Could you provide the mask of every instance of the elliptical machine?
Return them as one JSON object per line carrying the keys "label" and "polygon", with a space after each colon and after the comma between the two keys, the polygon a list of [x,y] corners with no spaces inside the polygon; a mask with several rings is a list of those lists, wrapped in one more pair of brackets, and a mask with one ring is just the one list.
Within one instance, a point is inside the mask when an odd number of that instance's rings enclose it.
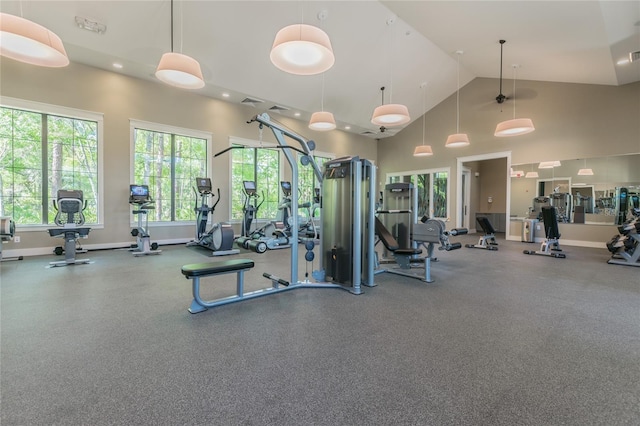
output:
{"label": "elliptical machine", "polygon": [[[256,219],[258,210],[265,200],[264,194],[260,197],[257,193],[256,185],[254,181],[243,181],[243,188],[245,199],[243,210],[242,235],[236,239],[236,243],[239,247],[259,253],[263,253],[268,249],[281,249],[290,247],[290,241],[287,232],[287,228],[288,218],[281,222],[275,221],[270,221],[261,227],[251,231],[251,225],[254,219]],[[288,202],[290,207],[291,200],[286,199],[278,206],[281,211],[286,207],[282,206]]]}
{"label": "elliptical machine", "polygon": [[[187,246],[200,246],[211,250],[211,256],[218,256],[238,254],[239,250],[233,248],[234,233],[231,225],[220,223],[214,223],[211,228],[207,231],[207,225],[209,214],[213,213],[217,205],[220,201],[220,190],[218,187],[218,200],[209,208],[207,201],[208,196],[213,196],[211,179],[198,177],[196,181],[197,190],[194,188],[196,195],[195,205],[194,209],[196,213],[196,238],[187,244]],[[200,199],[200,205],[198,205],[198,196]]]}
{"label": "elliptical machine", "polygon": [[[151,197],[149,193],[149,189],[147,185],[139,185],[131,184],[130,190],[129,204],[134,205],[132,213],[137,216],[138,220],[137,227],[131,230],[131,235],[136,238],[136,244],[131,246],[130,250],[134,256],[161,254],[162,250],[158,250],[158,244],[155,242],[151,243],[148,231],[148,211],[155,209],[155,202]],[[143,216],[144,218],[144,226],[143,223]]]}

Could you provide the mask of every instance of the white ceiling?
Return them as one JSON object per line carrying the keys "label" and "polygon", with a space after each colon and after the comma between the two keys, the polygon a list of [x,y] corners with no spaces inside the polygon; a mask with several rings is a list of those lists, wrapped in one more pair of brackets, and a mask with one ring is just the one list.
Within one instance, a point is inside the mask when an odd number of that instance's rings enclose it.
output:
{"label": "white ceiling", "polygon": [[[398,128],[379,134],[377,127],[370,123],[372,110],[381,103],[380,86],[386,86],[385,102],[406,103],[414,120],[456,91],[456,51],[462,50],[460,81],[462,86],[476,77],[500,77],[500,39],[505,39],[503,72],[507,88],[513,79],[512,64],[518,64],[517,76],[518,88],[526,89],[526,80],[621,85],[640,80],[640,61],[621,66],[617,61],[640,49],[640,1],[260,1],[214,1],[174,0],[174,50],[195,57],[201,64],[207,85],[197,93],[221,99],[223,91],[230,94],[228,101],[238,103],[247,97],[265,101],[255,106],[257,114],[275,105],[290,108],[281,115],[292,116],[297,111],[305,121],[321,106],[322,76],[294,76],[278,70],[268,59],[275,32],[286,25],[303,22],[323,28],[330,36],[336,58],[335,66],[325,73],[324,109],[334,113],[340,127],[350,124],[352,133],[370,131],[373,138],[397,134]],[[60,36],[72,61],[153,81],[155,69],[162,54],[170,49],[170,0],[116,1],[24,1],[1,0],[0,11],[28,18],[45,26]],[[75,25],[75,16],[82,16],[108,26],[105,34],[95,34]],[[317,19],[320,11],[326,11],[326,20]],[[120,70],[113,69],[113,61],[125,66]],[[397,16],[389,26],[386,21]]]}

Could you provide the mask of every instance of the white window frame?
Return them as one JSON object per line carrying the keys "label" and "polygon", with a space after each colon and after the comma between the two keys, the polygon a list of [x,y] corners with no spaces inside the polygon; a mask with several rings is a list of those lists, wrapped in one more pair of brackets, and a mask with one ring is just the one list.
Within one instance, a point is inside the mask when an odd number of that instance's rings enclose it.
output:
{"label": "white window frame", "polygon": [[[279,182],[283,180],[283,156],[282,151],[277,143],[267,142],[233,136],[229,136],[228,141],[228,147],[232,147],[234,145],[242,145],[251,148],[266,148],[277,149],[278,155],[278,162],[279,166],[278,173]],[[243,219],[232,219],[232,195],[234,188],[230,188],[229,197],[227,204],[227,216],[230,220],[227,222],[235,224],[241,224]],[[231,185],[233,174],[233,167],[232,156],[228,155],[228,179],[229,185]],[[268,219],[260,219],[256,218],[254,223],[258,224],[270,222]]]}
{"label": "white window frame", "polygon": [[[97,122],[97,129],[98,139],[97,143],[98,155],[97,174],[98,180],[97,184],[98,188],[97,207],[98,223],[90,225],[95,229],[100,229],[104,228],[104,181],[103,170],[104,120],[104,114],[102,113],[39,102],[4,96],[0,96],[0,106],[37,113],[60,116],[66,118],[73,118]],[[16,229],[22,232],[42,231],[51,228],[53,224],[23,225],[16,223]]]}
{"label": "white window frame", "polygon": [[[433,174],[443,172],[447,172],[448,177],[447,178],[446,199],[447,217],[434,217],[434,219],[444,220],[445,221],[449,219],[451,215],[451,167],[443,167],[441,168],[426,169],[387,173],[385,182],[389,183],[392,177],[416,176],[420,174],[429,174],[432,176],[429,180],[429,212],[431,216],[434,210],[433,201],[434,201],[433,192]],[[417,188],[414,184],[414,197],[417,202]]]}
{"label": "white window frame", "polygon": [[[195,138],[206,139],[207,143],[207,151],[206,166],[208,175],[212,174],[213,156],[213,138],[211,132],[191,129],[141,120],[135,119],[129,119],[130,125],[130,183],[133,184],[137,183],[132,181],[135,175],[135,129],[141,129]],[[149,221],[149,226],[160,227],[167,227],[183,225],[193,225],[196,221],[182,221]],[[131,212],[130,217],[130,226],[134,227],[137,226],[137,219]]]}

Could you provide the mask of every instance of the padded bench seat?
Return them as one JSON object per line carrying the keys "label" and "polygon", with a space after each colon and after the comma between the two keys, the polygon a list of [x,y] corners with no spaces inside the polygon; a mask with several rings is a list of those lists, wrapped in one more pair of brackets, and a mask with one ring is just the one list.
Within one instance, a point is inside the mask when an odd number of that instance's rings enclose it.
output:
{"label": "padded bench seat", "polygon": [[254,267],[254,263],[252,260],[244,259],[231,259],[233,260],[228,260],[216,262],[208,262],[184,265],[182,268],[182,273],[186,278],[198,277],[221,274],[237,271],[243,269],[250,269]]}
{"label": "padded bench seat", "polygon": [[[193,314],[205,311],[209,308],[245,299],[248,296],[244,294],[243,286],[244,284],[244,272],[254,267],[254,261],[249,259],[233,259],[221,261],[191,264],[183,265],[181,271],[185,278],[192,280],[192,284],[193,300],[188,310]],[[204,277],[224,274],[237,272],[236,295],[221,299],[210,301],[204,301],[200,295],[200,278]]]}

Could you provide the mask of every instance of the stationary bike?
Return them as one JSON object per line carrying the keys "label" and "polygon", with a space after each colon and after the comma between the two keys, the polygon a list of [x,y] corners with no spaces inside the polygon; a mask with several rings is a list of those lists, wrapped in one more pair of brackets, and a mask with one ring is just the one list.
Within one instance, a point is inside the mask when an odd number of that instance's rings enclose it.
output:
{"label": "stationary bike", "polygon": [[133,207],[132,213],[137,216],[138,220],[137,227],[131,230],[131,235],[136,238],[136,244],[132,246],[130,250],[134,256],[161,254],[162,250],[158,250],[158,244],[155,242],[151,243],[148,231],[148,216],[149,210],[155,209],[155,202],[151,197],[149,193],[149,189],[147,185],[138,185],[132,184],[130,187],[130,193],[129,202]]}
{"label": "stationary bike", "polygon": [[[214,223],[207,232],[208,215],[213,213],[217,205],[220,201],[220,189],[217,190],[218,198],[216,202],[210,208],[207,203],[207,197],[213,196],[211,178],[199,178],[196,181],[197,191],[194,187],[196,194],[196,200],[194,209],[196,213],[196,238],[187,244],[187,246],[193,246],[197,245],[208,249],[212,251],[211,256],[218,256],[238,254],[239,250],[233,248],[234,234],[232,226],[228,224],[218,223]],[[200,199],[200,205],[198,205],[198,196]]]}

